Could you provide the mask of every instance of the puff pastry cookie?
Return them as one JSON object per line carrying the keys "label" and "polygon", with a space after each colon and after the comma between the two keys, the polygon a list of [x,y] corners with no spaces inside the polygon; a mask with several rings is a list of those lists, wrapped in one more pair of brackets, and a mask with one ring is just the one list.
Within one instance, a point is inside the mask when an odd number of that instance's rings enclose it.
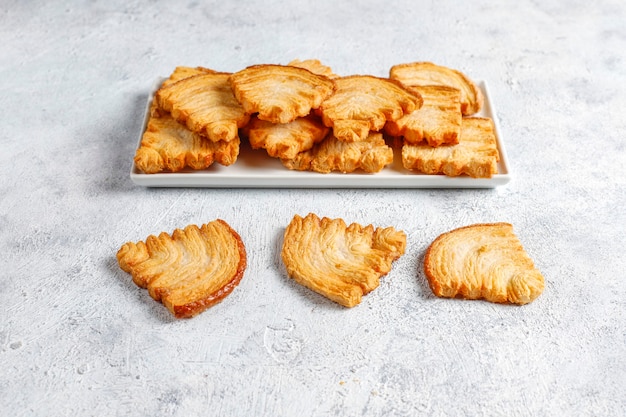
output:
{"label": "puff pastry cookie", "polygon": [[395,65],[390,70],[390,78],[396,80],[409,87],[415,86],[438,85],[453,87],[461,91],[461,110],[464,116],[475,115],[483,106],[484,98],[481,91],[472,80],[460,71],[429,62],[415,62]]}
{"label": "puff pastry cookie", "polygon": [[182,229],[176,229],[171,235],[164,232],[157,236],[151,235],[144,241],[125,243],[116,254],[120,268],[131,274],[136,285],[147,289],[151,297],[163,303],[176,318],[183,318],[195,316],[229,295],[241,280],[247,264],[245,247],[240,237],[225,221],[219,219],[200,226],[190,225]]}
{"label": "puff pastry cookie", "polygon": [[231,75],[229,81],[236,98],[243,106],[247,114],[258,113],[258,118],[274,123],[288,123],[299,117],[307,116],[313,109],[317,109],[326,98],[331,95],[335,88],[333,81],[325,76],[316,74],[306,69],[292,66],[266,64],[248,67]]}
{"label": "puff pastry cookie", "polygon": [[183,79],[188,78],[192,76],[206,74],[213,74],[218,71],[203,67],[199,67],[177,66],[174,70],[170,75],[168,79],[163,82],[162,86],[166,86],[174,83]]}
{"label": "puff pastry cookie", "polygon": [[444,174],[448,176],[466,175],[476,178],[489,178],[498,172],[499,153],[497,147],[493,121],[488,118],[469,117],[462,120],[461,133],[458,144],[434,147],[426,144],[420,144],[416,145],[406,144],[402,147],[402,163],[405,168],[427,174]]}
{"label": "puff pastry cookie", "polygon": [[147,126],[134,158],[135,165],[143,172],[149,174],[164,172],[178,172],[188,167],[195,170],[206,169],[215,162],[227,166],[232,164],[236,161],[239,154],[240,146],[239,138],[227,142],[223,141],[213,142],[201,135],[191,131],[171,117],[167,112],[159,116],[150,116]]}
{"label": "puff pastry cookie", "polygon": [[281,159],[282,164],[291,170],[308,171],[313,171],[321,173],[329,173],[335,171],[343,173],[350,173],[360,170],[366,173],[375,173],[380,171],[386,166],[393,162],[393,149],[386,144],[381,133],[372,133],[363,140],[355,142],[340,141],[331,134],[310,150],[298,154],[292,159]]}
{"label": "puff pastry cookie", "polygon": [[163,86],[155,93],[158,107],[170,113],[174,119],[185,124],[191,130],[201,134],[213,141],[230,141],[238,138],[238,129],[246,124],[249,120],[249,116],[234,96],[228,81],[230,74],[226,73],[213,72],[191,76]]}
{"label": "puff pastry cookie", "polygon": [[309,150],[317,143],[323,140],[329,132],[329,128],[323,125],[319,117],[311,114],[305,117],[300,117],[291,122],[283,124],[278,124],[258,119],[256,116],[252,116],[250,121],[247,126],[242,129],[242,133],[248,140],[253,149],[265,149],[270,157],[289,159],[295,158],[298,153]]}
{"label": "puff pastry cookie", "polygon": [[341,219],[320,218],[311,212],[305,217],[295,216],[285,230],[281,256],[289,276],[302,285],[346,307],[352,307],[360,303],[363,296],[378,287],[380,278],[391,270],[392,262],[404,254],[406,245],[406,236],[404,232],[396,230],[392,227],[374,229],[372,225],[364,226],[354,223],[349,226]]}
{"label": "puff pastry cookie", "polygon": [[355,75],[335,79],[336,89],[332,96],[323,102],[319,110],[325,125],[333,128],[333,134],[338,140],[351,142],[363,140],[369,135],[370,131],[378,132],[382,129],[387,121],[394,121],[400,119],[403,115],[411,112],[421,107],[422,99],[418,93],[409,91],[398,83],[391,80],[367,75]]}
{"label": "puff pastry cookie", "polygon": [[460,99],[460,91],[454,88],[443,86],[416,86],[408,89],[417,91],[423,99],[423,104],[421,108],[405,115],[396,121],[390,121],[385,126],[385,132],[392,136],[401,136],[406,144],[417,144],[424,142],[431,146],[458,144],[462,119]]}
{"label": "puff pastry cookie", "polygon": [[[177,66],[167,79],[165,79],[159,87],[163,87],[174,83],[181,80],[195,75],[199,75],[209,73],[215,73],[216,71],[203,67],[199,67]],[[153,98],[150,107],[149,115],[152,117],[159,117],[170,113],[165,110],[159,107],[156,98]]]}
{"label": "puff pastry cookie", "polygon": [[300,60],[296,59],[288,63],[288,65],[306,69],[316,74],[325,76],[331,79],[338,78],[339,76],[333,72],[332,68],[328,66],[323,64],[320,60],[316,59],[312,59]]}
{"label": "puff pastry cookie", "polygon": [[497,303],[527,304],[533,301],[544,291],[544,278],[534,265],[509,223],[493,223],[491,224],[477,224],[459,228],[443,234],[436,238],[427,250],[424,262],[425,273],[433,293],[440,297],[452,297],[470,299],[483,299]]}

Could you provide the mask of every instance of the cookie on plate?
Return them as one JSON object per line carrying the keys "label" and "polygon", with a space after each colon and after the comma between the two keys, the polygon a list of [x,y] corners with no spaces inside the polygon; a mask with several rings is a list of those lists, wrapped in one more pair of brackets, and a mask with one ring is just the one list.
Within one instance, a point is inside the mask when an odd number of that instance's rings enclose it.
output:
{"label": "cookie on plate", "polygon": [[318,111],[325,125],[333,128],[333,133],[336,138],[341,141],[353,142],[363,140],[368,137],[370,131],[377,132],[383,129],[386,122],[398,120],[404,115],[421,107],[422,99],[419,93],[409,91],[399,83],[388,79],[365,75],[354,75],[334,79],[336,86],[336,91],[327,99],[323,103]]}
{"label": "cookie on plate", "polygon": [[468,117],[462,119],[461,130],[458,144],[433,147],[427,144],[404,144],[402,148],[402,164],[407,169],[426,174],[443,174],[449,176],[467,175],[474,178],[489,178],[498,172],[499,155],[493,122],[490,118]]}
{"label": "cookie on plate", "polygon": [[203,73],[184,78],[172,83],[167,83],[158,90],[155,95],[158,107],[170,113],[174,119],[184,124],[192,131],[203,135],[212,141],[227,141],[239,139],[238,129],[246,125],[250,117],[246,113],[233,94],[228,81],[230,73],[212,72],[214,73]]}
{"label": "cookie on plate", "polygon": [[417,86],[408,88],[417,91],[423,99],[422,107],[394,121],[387,122],[385,126],[385,132],[392,136],[401,136],[405,143],[412,144],[419,144],[423,142],[431,146],[449,145],[458,144],[462,120],[460,100],[460,91],[454,88],[443,86]]}
{"label": "cookie on plate", "polygon": [[169,85],[186,78],[197,75],[216,73],[217,71],[207,68],[199,66],[197,67],[181,66],[177,66],[167,79],[163,82],[163,86]]}
{"label": "cookie on plate", "polygon": [[440,65],[429,62],[415,62],[395,65],[390,70],[390,78],[400,82],[407,87],[431,85],[442,85],[457,88],[461,93],[461,110],[464,116],[474,115],[480,111],[483,105],[484,99],[482,92],[478,87],[470,78],[460,71]]}
{"label": "cookie on plate", "polygon": [[185,126],[175,120],[168,113],[158,112],[149,117],[146,129],[142,137],[140,145],[135,154],[134,161],[137,168],[147,174],[151,174],[163,172],[178,172],[186,168],[200,170],[208,168],[215,162],[227,166],[233,164],[238,158],[240,147],[240,142],[239,138],[227,142],[223,141],[214,142],[200,134],[191,131]]}
{"label": "cookie on plate", "polygon": [[317,109],[326,98],[331,95],[335,88],[334,82],[326,76],[316,74],[306,69],[294,66],[286,65],[263,64],[248,67],[231,75],[229,81],[236,98],[242,105],[247,114],[258,113],[257,118],[274,123],[288,123],[299,117],[307,116],[313,109]]}
{"label": "cookie on plate", "polygon": [[291,170],[306,171],[313,171],[321,173],[339,172],[344,173],[350,173],[360,170],[366,173],[376,173],[393,162],[393,150],[386,143],[381,133],[370,133],[368,137],[363,140],[355,142],[340,141],[331,134],[308,151],[301,152],[291,159],[281,159],[282,164]]}
{"label": "cookie on plate", "polygon": [[339,76],[333,72],[332,68],[324,64],[318,59],[308,59],[302,60],[296,59],[289,62],[288,65],[303,68],[308,70],[314,73],[319,75],[323,75],[331,79],[338,78]]}
{"label": "cookie on plate", "polygon": [[329,132],[329,128],[324,125],[319,117],[313,114],[307,116],[298,118],[291,122],[282,124],[278,124],[262,120],[253,115],[247,125],[241,130],[242,136],[247,137],[249,142],[253,149],[265,149],[269,156],[276,158],[293,159],[299,153],[310,149],[325,138]]}

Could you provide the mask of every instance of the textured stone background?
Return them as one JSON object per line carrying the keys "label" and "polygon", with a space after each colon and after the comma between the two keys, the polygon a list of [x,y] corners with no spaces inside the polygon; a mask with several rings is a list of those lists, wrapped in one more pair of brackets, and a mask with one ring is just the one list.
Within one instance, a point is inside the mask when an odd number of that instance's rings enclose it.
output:
{"label": "textured stone background", "polygon": [[[143,1],[134,0],[90,2],[1,0],[0,5],[0,238],[0,414],[17,416],[114,415],[318,416],[333,415],[511,415],[623,415],[626,408],[625,211],[626,8],[621,0],[585,1],[361,1],[354,3],[324,0],[307,2]],[[257,63],[278,63],[317,57],[341,74],[363,73],[384,76],[392,64],[425,59],[455,68],[489,83],[515,179],[506,186],[491,190],[278,190],[146,189],[132,184],[128,175],[146,98],[156,77],[169,74],[176,65],[200,65],[231,72]],[[118,268],[114,255],[123,242],[221,217],[239,231],[248,249],[249,265],[241,285],[224,302],[192,320],[176,321]],[[282,232],[293,215],[310,212],[364,224],[393,225],[408,232],[408,249],[379,287],[354,309],[347,310],[288,281],[279,258]],[[421,265],[425,248],[440,233],[472,222],[510,221],[548,283],[543,295],[529,306],[517,307],[434,298],[427,286]]]}

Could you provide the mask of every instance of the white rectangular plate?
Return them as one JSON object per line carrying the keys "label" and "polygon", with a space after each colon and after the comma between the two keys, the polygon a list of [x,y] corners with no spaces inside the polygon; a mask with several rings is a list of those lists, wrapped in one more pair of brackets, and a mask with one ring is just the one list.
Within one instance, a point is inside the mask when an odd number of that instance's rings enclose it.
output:
{"label": "white rectangular plate", "polygon": [[[144,174],[133,164],[130,174],[131,180],[138,185],[150,187],[195,187],[218,188],[492,188],[508,183],[511,178],[507,157],[503,144],[495,109],[490,99],[489,91],[485,82],[481,80],[478,84],[486,98],[483,108],[476,116],[489,117],[494,121],[495,131],[500,158],[497,174],[490,178],[473,178],[465,176],[449,177],[442,175],[425,175],[411,172],[402,167],[399,152],[395,152],[395,161],[380,172],[374,174],[360,173],[332,173],[324,174],[312,172],[291,171],[284,167],[279,160],[269,157],[264,150],[254,150],[243,140],[237,162],[227,167],[216,163],[207,169],[199,171],[189,170],[173,173]],[[147,102],[142,129],[138,139],[138,147],[147,124],[150,104],[153,99],[156,89],[162,80],[158,80]]]}

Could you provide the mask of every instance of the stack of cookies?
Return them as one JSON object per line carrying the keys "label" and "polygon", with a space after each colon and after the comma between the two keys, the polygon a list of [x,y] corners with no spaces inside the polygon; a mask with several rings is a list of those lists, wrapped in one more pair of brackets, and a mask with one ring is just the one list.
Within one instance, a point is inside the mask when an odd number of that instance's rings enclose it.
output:
{"label": "stack of cookies", "polygon": [[394,147],[401,148],[403,166],[410,172],[488,178],[497,173],[498,153],[493,120],[474,116],[484,104],[481,90],[467,77],[457,70],[426,62],[419,62],[392,66],[388,79],[366,75],[338,76],[329,67],[314,59],[293,61],[286,65],[255,65],[234,73],[219,72],[208,68],[177,67],[155,94],[146,130],[135,156],[135,164],[143,173],[176,172],[185,169],[205,169],[215,162],[224,165],[236,163],[242,138],[248,140],[253,149],[264,149],[269,157],[278,158],[287,169],[320,172],[357,172],[376,173],[393,162]]}

